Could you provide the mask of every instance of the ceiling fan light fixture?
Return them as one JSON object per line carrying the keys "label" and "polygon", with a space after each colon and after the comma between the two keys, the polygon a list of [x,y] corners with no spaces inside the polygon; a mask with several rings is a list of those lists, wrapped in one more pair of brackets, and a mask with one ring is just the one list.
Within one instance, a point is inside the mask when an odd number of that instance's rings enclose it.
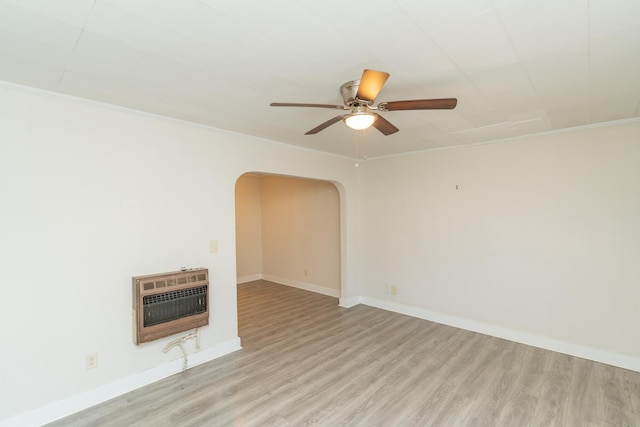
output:
{"label": "ceiling fan light fixture", "polygon": [[372,125],[376,118],[374,114],[366,112],[356,112],[347,116],[344,120],[345,124],[351,128],[355,130],[364,130]]}
{"label": "ceiling fan light fixture", "polygon": [[372,126],[385,136],[392,135],[400,130],[377,112],[412,110],[430,110],[453,109],[457,104],[457,98],[427,99],[418,99],[398,101],[390,101],[379,103],[376,107],[373,104],[389,76],[387,72],[365,69],[360,79],[347,82],[340,87],[340,93],[343,99],[343,105],[304,103],[271,103],[270,105],[276,107],[306,107],[340,109],[342,113],[324,122],[304,134],[313,135],[342,120],[346,125],[355,130],[363,130]]}

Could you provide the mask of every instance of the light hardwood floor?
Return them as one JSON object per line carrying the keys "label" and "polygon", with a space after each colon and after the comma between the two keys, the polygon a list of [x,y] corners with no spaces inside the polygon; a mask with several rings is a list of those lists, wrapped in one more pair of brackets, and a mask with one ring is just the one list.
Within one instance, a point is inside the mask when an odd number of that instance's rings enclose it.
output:
{"label": "light hardwood floor", "polygon": [[361,305],[348,309],[340,308],[334,298],[264,281],[257,281],[238,286],[239,328],[243,349],[54,423],[50,426],[301,426],[311,424],[324,426],[640,426],[640,373],[507,341]]}

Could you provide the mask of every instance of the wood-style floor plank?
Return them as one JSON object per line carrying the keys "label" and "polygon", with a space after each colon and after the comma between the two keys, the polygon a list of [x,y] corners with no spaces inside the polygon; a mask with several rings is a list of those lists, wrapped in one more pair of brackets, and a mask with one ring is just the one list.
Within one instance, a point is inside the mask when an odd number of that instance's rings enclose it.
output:
{"label": "wood-style floor plank", "polygon": [[238,286],[239,333],[243,349],[58,421],[49,426],[301,426],[312,424],[323,426],[640,426],[640,373],[626,370],[361,305],[347,309],[337,306],[337,299],[265,281],[257,281]]}

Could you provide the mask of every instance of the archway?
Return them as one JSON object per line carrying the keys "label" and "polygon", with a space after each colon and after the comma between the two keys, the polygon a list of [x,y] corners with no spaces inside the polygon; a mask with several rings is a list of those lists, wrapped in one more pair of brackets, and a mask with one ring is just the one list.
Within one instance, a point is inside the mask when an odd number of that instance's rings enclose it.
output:
{"label": "archway", "polygon": [[238,178],[236,185],[236,258],[238,283],[263,279],[340,298],[341,294],[341,232],[340,194],[335,184],[327,181],[262,173],[247,173]]}

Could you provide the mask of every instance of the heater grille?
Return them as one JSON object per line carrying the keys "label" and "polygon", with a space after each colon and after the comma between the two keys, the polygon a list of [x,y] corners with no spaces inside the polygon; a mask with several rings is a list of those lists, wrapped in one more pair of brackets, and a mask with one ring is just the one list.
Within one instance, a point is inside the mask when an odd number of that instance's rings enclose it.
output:
{"label": "heater grille", "polygon": [[208,324],[209,313],[208,294],[208,269],[192,269],[192,270],[133,277],[134,342],[138,344],[154,340]]}
{"label": "heater grille", "polygon": [[145,327],[177,319],[206,311],[207,307],[206,294],[207,296],[207,286],[200,287],[168,292],[150,296],[143,297],[144,317],[144,325]]}

